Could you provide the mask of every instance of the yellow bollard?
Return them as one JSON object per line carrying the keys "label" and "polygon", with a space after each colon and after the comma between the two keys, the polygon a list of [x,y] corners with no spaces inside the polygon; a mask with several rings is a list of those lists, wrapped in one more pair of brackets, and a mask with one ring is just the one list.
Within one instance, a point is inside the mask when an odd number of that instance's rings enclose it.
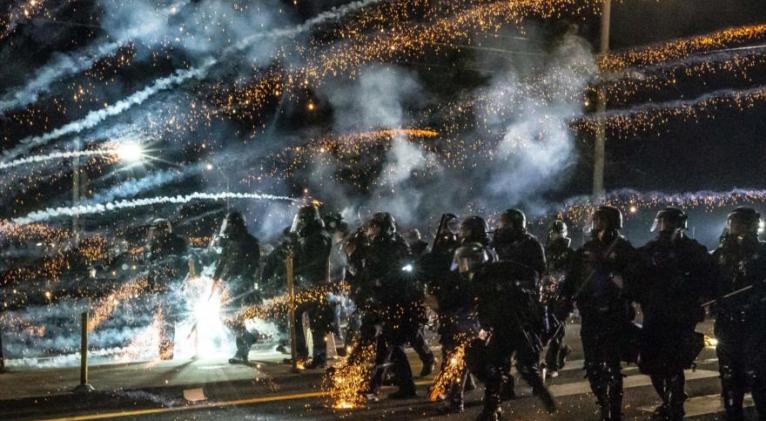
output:
{"label": "yellow bollard", "polygon": [[74,390],[74,392],[81,393],[85,393],[94,391],[93,386],[88,383],[88,364],[87,360],[88,344],[88,312],[86,311],[81,314],[81,346],[80,383]]}
{"label": "yellow bollard", "polygon": [[290,249],[285,260],[287,282],[289,299],[288,318],[290,338],[290,345],[292,369],[295,373],[299,371],[297,358],[296,337],[295,309],[296,305],[295,299],[294,276],[294,252]]}

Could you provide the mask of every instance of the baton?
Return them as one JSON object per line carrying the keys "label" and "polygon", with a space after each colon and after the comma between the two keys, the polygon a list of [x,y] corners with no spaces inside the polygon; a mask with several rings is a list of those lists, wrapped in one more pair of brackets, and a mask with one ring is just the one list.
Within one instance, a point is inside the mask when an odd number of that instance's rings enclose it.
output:
{"label": "baton", "polygon": [[433,241],[431,249],[433,251],[436,246],[441,234],[441,232],[444,227],[446,218],[446,214],[442,214],[439,225],[437,229],[436,234]]}
{"label": "baton", "polygon": [[702,304],[701,303],[701,307],[707,307],[717,302],[730,297],[735,296],[752,289],[754,285],[753,286],[752,284],[747,286],[731,292],[722,296],[722,297],[708,301]]}

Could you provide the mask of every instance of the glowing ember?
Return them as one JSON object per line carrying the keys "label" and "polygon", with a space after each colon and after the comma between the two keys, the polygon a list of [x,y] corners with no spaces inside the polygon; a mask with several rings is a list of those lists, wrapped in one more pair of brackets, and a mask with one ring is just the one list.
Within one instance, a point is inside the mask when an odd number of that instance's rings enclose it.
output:
{"label": "glowing ember", "polygon": [[459,344],[447,357],[447,364],[439,373],[435,379],[428,397],[430,401],[436,401],[440,399],[451,385],[459,381],[465,369],[465,344]]}
{"label": "glowing ember", "polygon": [[367,386],[372,375],[373,365],[375,354],[375,349],[373,344],[369,344],[360,350],[359,357],[354,360],[347,359],[334,366],[330,373],[325,379],[323,383],[323,388],[329,391],[331,401],[330,406],[335,409],[351,409],[360,407],[364,402],[364,398],[363,393]]}

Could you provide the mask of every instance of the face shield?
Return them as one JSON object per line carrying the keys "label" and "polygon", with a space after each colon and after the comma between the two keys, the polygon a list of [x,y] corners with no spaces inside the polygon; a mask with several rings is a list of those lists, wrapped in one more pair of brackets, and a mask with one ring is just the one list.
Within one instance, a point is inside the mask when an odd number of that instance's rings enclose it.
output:
{"label": "face shield", "polygon": [[460,240],[464,240],[468,239],[472,237],[472,231],[471,227],[470,227],[465,224],[464,224],[460,226],[459,235]]}
{"label": "face shield", "polygon": [[454,235],[458,235],[460,231],[460,223],[458,219],[456,218],[451,218],[446,224],[446,229],[449,233]]}
{"label": "face shield", "polygon": [[224,238],[226,238],[228,235],[229,224],[228,219],[224,219],[220,228],[219,233],[219,237]]}
{"label": "face shield", "polygon": [[295,233],[296,234],[303,230],[306,226],[305,219],[300,217],[302,216],[299,214],[294,217],[290,230],[291,233]]}
{"label": "face shield", "polygon": [[489,261],[489,257],[485,249],[476,243],[470,245],[464,246],[458,249],[455,253],[451,267],[451,271],[456,271],[463,276],[469,276],[475,272],[481,265]]}
{"label": "face shield", "polygon": [[486,259],[474,257],[462,257],[458,259],[457,264],[457,269],[459,273],[463,275],[474,272],[484,261]]}
{"label": "face shield", "polygon": [[594,213],[590,218],[588,223],[584,228],[584,232],[587,234],[593,235],[597,233],[606,229],[606,224],[603,217],[598,214],[599,213]]}
{"label": "face shield", "polygon": [[734,236],[740,238],[745,236],[753,231],[749,224],[739,218],[730,217],[727,221],[726,230],[730,236]]}

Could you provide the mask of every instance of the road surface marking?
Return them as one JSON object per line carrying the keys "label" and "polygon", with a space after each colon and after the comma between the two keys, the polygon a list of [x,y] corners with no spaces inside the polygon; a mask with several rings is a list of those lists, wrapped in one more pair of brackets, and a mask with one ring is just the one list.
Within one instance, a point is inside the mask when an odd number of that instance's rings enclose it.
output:
{"label": "road surface marking", "polygon": [[[180,407],[162,408],[153,408],[125,411],[119,411],[64,417],[42,419],[38,421],[83,421],[132,417],[166,413],[192,411],[207,409],[213,409],[236,406],[260,404],[294,400],[320,398],[329,396],[329,392],[323,391],[317,391],[284,395],[260,397],[227,401],[214,402]],[[589,382],[585,381],[576,382],[549,386],[549,390],[556,397],[560,397],[584,394],[590,392]],[[624,389],[646,386],[651,384],[649,377],[637,374],[628,376],[624,381]],[[717,377],[719,372],[706,370],[686,371],[686,382],[696,380]],[[418,380],[415,385],[421,386],[433,384],[431,380]]]}
{"label": "road surface marking", "polygon": [[327,396],[329,392],[308,392],[294,394],[244,399],[186,406],[182,407],[141,409],[142,410],[121,411],[83,415],[65,417],[40,419],[40,421],[80,421],[106,419],[141,416],[165,413],[191,411],[205,409],[211,409],[252,404],[258,404],[291,400],[318,398]]}
{"label": "road surface marking", "polygon": [[[576,382],[559,384],[549,386],[549,390],[554,397],[560,397],[577,395],[590,392],[590,386],[588,381],[580,381]],[[627,389],[651,385],[651,381],[649,377],[644,375],[637,374],[635,375],[630,375],[624,379],[623,389]],[[692,371],[688,370],[685,372],[687,382],[695,380],[711,378],[720,376],[718,372],[707,370],[700,370]]]}
{"label": "road surface marking", "polygon": [[[715,394],[711,395],[699,396],[687,399],[685,403],[685,416],[689,418],[704,415],[722,413],[724,410],[720,394]],[[744,406],[745,408],[753,406],[754,404],[750,395],[745,398]],[[638,408],[645,412],[653,412],[656,407],[650,406],[642,406]]]}

